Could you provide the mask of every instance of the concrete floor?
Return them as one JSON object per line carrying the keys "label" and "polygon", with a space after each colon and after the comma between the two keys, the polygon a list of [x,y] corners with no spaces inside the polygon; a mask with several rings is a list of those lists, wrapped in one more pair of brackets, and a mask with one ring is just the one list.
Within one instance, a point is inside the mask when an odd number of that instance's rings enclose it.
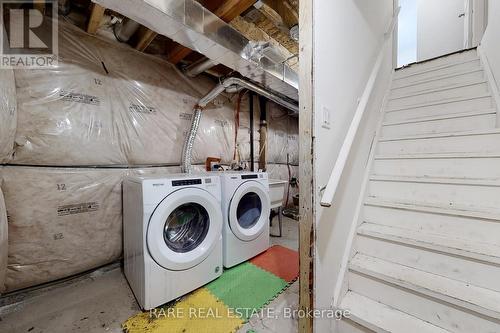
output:
{"label": "concrete floor", "polygon": [[[79,333],[122,332],[121,325],[126,319],[140,311],[138,306],[119,265],[115,264],[85,275],[60,283],[34,290],[8,295],[0,299],[0,332],[19,333],[23,332],[36,333],[66,333],[70,332]],[[269,304],[268,308],[272,308],[279,319],[254,317],[237,332],[244,333],[253,331],[258,333],[285,332],[297,332],[297,320],[282,318],[283,308],[297,309],[298,303],[298,282],[295,282],[291,287],[281,294]],[[271,238],[271,243],[285,246],[294,249],[298,249],[298,222],[284,217],[283,222],[283,238]],[[271,230],[277,233],[277,218]]]}

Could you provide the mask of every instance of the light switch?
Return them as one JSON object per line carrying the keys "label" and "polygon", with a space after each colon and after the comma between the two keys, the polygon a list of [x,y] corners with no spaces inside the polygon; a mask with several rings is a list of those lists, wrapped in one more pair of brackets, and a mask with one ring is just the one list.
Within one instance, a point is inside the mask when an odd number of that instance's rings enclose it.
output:
{"label": "light switch", "polygon": [[330,129],[331,127],[331,122],[330,117],[331,119],[331,113],[330,111],[327,107],[323,106],[322,109],[322,127],[326,129]]}

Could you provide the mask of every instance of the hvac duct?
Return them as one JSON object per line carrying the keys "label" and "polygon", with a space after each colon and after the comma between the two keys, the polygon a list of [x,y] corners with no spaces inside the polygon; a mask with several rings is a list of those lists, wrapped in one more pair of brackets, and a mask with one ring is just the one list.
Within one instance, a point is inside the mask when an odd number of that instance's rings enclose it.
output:
{"label": "hvac duct", "polygon": [[139,28],[140,24],[134,21],[127,18],[125,18],[120,22],[114,25],[113,31],[115,36],[118,41],[124,43],[128,41],[132,36]]}
{"label": "hvac duct", "polygon": [[286,63],[286,58],[269,45],[263,46],[258,43],[251,42],[230,26],[194,0],[92,0],[102,6],[113,10],[143,25],[152,30],[204,55],[215,63],[220,63],[240,73],[244,76],[268,89],[275,91],[296,101],[298,100],[298,75]]}
{"label": "hvac duct", "polygon": [[276,92],[270,91],[251,82],[235,77],[229,77],[212,89],[207,95],[200,99],[195,108],[190,129],[185,141],[182,153],[182,169],[184,173],[192,173],[192,164],[191,164],[193,148],[200,122],[203,108],[205,107],[220,94],[226,90],[227,88],[236,86],[250,90],[292,111],[297,116],[299,110],[298,105],[286,97],[282,96]]}
{"label": "hvac duct", "polygon": [[195,77],[218,64],[207,58],[202,58],[186,67],[185,72],[186,75],[190,77]]}

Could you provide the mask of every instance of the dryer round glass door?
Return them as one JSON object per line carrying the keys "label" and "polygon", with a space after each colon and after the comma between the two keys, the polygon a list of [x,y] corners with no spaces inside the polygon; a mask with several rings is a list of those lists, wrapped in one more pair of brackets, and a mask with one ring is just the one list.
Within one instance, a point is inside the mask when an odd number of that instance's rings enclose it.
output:
{"label": "dryer round glass door", "polygon": [[231,229],[235,236],[244,241],[250,241],[255,239],[265,230],[268,223],[269,223],[270,203],[268,192],[262,184],[254,181],[248,181],[239,186],[232,197],[229,209],[229,224]]}
{"label": "dryer round glass door", "polygon": [[167,246],[175,252],[182,253],[188,252],[200,245],[205,238],[209,230],[210,220],[207,210],[198,203],[190,202],[177,207],[168,217],[164,226],[164,239]]}
{"label": "dryer round glass door", "polygon": [[150,254],[155,261],[164,268],[171,270],[184,270],[195,266],[203,261],[212,251],[220,239],[222,226],[222,215],[219,202],[208,192],[198,188],[184,188],[170,194],[157,206],[150,219],[147,232],[147,243]]}

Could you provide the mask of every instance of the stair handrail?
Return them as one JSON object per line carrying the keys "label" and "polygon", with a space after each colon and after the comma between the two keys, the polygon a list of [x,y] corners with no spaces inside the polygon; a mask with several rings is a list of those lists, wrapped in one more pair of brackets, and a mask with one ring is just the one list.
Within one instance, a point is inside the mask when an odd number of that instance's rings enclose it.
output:
{"label": "stair handrail", "polygon": [[388,42],[394,31],[401,8],[399,6],[395,11],[388,29],[384,34],[384,41],[374,66],[359,102],[344,141],[341,148],[337,159],[331,173],[320,202],[320,205],[324,207],[331,207],[336,192],[344,169],[348,159],[351,149],[369,100],[374,88],[376,79],[380,70]]}

